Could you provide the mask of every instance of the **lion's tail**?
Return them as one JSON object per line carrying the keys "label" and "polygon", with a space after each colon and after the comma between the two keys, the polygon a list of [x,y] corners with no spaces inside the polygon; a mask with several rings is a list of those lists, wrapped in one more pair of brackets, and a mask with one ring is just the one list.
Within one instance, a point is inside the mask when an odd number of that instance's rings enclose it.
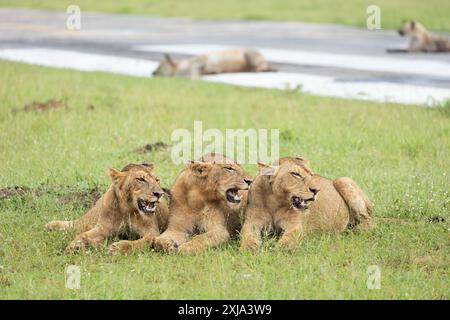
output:
{"label": "lion's tail", "polygon": [[369,198],[359,186],[352,179],[347,177],[343,177],[338,179],[334,181],[334,186],[343,198],[349,208],[350,212],[350,220],[348,226],[348,228],[369,229],[372,225],[372,219],[374,212],[373,205]]}

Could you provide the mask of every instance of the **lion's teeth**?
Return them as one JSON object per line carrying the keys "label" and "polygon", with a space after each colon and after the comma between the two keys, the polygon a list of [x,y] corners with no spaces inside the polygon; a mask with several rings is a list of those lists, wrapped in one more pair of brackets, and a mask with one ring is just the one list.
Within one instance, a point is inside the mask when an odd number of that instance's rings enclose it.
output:
{"label": "lion's teeth", "polygon": [[237,194],[235,195],[234,196],[234,200],[239,201],[241,199],[239,195]]}

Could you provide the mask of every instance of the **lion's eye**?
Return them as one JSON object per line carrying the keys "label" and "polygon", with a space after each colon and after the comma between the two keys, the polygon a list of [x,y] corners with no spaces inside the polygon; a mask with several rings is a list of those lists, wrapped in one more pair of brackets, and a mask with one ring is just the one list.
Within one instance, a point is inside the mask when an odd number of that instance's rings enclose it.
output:
{"label": "lion's eye", "polygon": [[298,174],[300,173],[295,172],[291,172],[291,176],[292,175],[299,178],[303,178],[302,175]]}
{"label": "lion's eye", "polygon": [[146,180],[144,178],[140,177],[136,179],[141,182],[146,182]]}
{"label": "lion's eye", "polygon": [[225,170],[230,171],[234,171],[234,169],[230,167],[224,167]]}

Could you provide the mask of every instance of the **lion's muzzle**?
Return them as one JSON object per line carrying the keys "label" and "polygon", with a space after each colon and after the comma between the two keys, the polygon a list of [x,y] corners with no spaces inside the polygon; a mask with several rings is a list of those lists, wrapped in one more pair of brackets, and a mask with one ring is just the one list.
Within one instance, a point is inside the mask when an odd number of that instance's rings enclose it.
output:
{"label": "lion's muzzle", "polygon": [[297,209],[304,210],[308,209],[309,207],[309,202],[313,202],[315,200],[316,196],[314,195],[310,198],[306,199],[302,199],[302,198],[297,196],[293,196],[291,199],[292,202],[292,206]]}
{"label": "lion's muzzle", "polygon": [[239,189],[237,188],[231,188],[233,189],[229,189],[226,191],[226,195],[227,201],[228,201],[232,203],[240,203],[241,199],[241,198],[238,193]]}
{"label": "lion's muzzle", "polygon": [[159,201],[148,201],[143,199],[139,199],[138,202],[138,206],[139,210],[145,214],[150,214],[156,211],[156,203]]}

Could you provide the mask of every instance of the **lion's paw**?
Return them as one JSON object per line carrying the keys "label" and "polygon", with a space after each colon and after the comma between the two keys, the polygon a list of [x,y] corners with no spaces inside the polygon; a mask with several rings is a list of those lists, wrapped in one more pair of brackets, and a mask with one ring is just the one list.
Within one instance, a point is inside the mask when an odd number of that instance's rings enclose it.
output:
{"label": "lion's paw", "polygon": [[71,225],[70,222],[66,221],[51,221],[45,225],[45,227],[47,231],[64,230],[70,229]]}
{"label": "lion's paw", "polygon": [[183,244],[179,247],[179,248],[178,252],[182,254],[194,254],[199,252],[201,250],[196,246],[191,243],[192,242],[187,242]]}
{"label": "lion's paw", "polygon": [[86,248],[86,242],[82,239],[77,239],[73,241],[66,247],[65,251],[68,252],[81,250]]}
{"label": "lion's paw", "polygon": [[154,248],[159,251],[164,251],[162,252],[170,253],[177,252],[178,250],[178,244],[172,240],[173,239],[158,237],[160,238],[156,238],[154,242]]}
{"label": "lion's paw", "polygon": [[258,250],[260,246],[260,242],[257,239],[253,238],[248,238],[244,240],[243,240],[241,244],[240,249],[242,251],[256,251]]}
{"label": "lion's paw", "polygon": [[125,255],[131,252],[132,248],[131,241],[126,240],[122,240],[114,243],[110,245],[109,249],[109,253],[113,255],[116,255],[121,254]]}

